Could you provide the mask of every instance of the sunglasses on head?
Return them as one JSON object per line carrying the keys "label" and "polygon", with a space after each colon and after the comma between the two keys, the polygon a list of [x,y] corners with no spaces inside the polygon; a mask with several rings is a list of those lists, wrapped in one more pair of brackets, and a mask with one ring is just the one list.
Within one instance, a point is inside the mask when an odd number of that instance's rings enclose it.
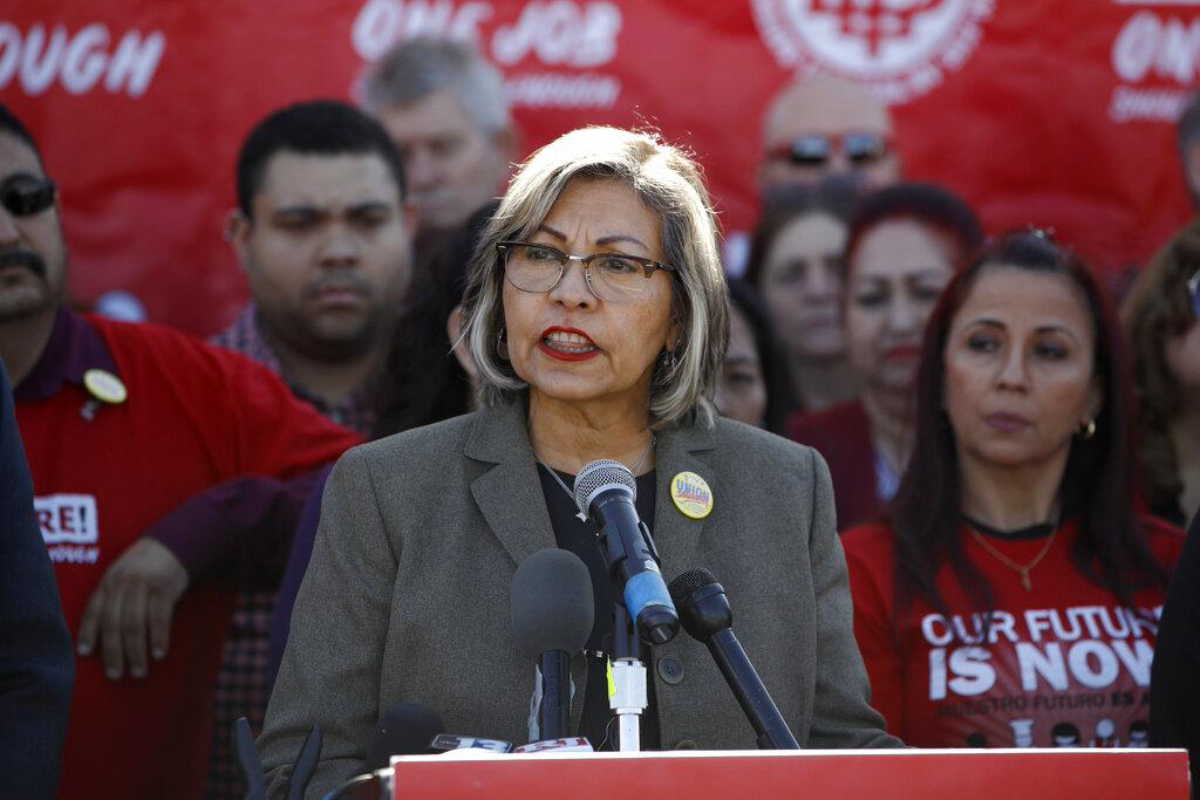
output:
{"label": "sunglasses on head", "polygon": [[15,176],[0,183],[0,204],[11,214],[16,217],[30,216],[45,210],[55,203],[56,195],[56,184],[48,179],[29,176]]}
{"label": "sunglasses on head", "polygon": [[803,134],[776,148],[772,153],[774,158],[787,161],[793,165],[805,167],[822,167],[838,152],[852,164],[858,166],[870,164],[881,160],[889,153],[890,143],[886,136],[874,133],[854,132],[841,134]]}

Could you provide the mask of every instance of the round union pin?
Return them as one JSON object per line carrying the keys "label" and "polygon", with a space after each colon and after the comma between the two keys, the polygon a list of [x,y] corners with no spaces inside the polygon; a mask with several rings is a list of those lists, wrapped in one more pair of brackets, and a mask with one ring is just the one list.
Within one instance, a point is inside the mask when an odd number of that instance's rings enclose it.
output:
{"label": "round union pin", "polygon": [[90,394],[97,399],[105,403],[114,405],[123,403],[127,400],[128,392],[124,383],[115,375],[105,370],[99,369],[89,369],[84,373],[83,380],[84,385]]}
{"label": "round union pin", "polygon": [[713,506],[713,494],[707,482],[698,474],[686,471],[677,474],[671,481],[670,489],[672,499],[677,509],[688,518],[696,520],[704,519],[711,513]]}

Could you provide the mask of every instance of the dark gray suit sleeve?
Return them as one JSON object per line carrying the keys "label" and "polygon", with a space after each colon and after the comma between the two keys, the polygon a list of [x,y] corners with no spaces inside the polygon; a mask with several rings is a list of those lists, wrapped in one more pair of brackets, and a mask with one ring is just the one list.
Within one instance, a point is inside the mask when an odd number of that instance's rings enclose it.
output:
{"label": "dark gray suit sleeve", "polygon": [[57,790],[74,677],[74,656],[53,572],[34,513],[32,482],[16,423],[8,376],[0,363],[0,774],[4,796],[31,798],[52,798]]}
{"label": "dark gray suit sleeve", "polygon": [[853,632],[853,607],[845,558],[836,530],[833,490],[829,471],[824,461],[815,450],[810,450],[812,459],[813,491],[809,546],[814,592],[817,604],[816,620],[819,627],[814,711],[806,748],[883,748],[904,746],[899,740],[887,734],[883,718],[868,704],[869,680]]}
{"label": "dark gray suit sleeve", "polygon": [[268,795],[281,798],[292,765],[312,725],[320,725],[323,743],[320,760],[305,796],[320,797],[363,770],[366,744],[378,719],[382,659],[387,637],[399,554],[394,551],[383,521],[368,461],[360,449],[351,449],[338,461],[328,480],[322,501],[320,521],[310,563],[296,598],[290,633],[257,746],[268,777]]}

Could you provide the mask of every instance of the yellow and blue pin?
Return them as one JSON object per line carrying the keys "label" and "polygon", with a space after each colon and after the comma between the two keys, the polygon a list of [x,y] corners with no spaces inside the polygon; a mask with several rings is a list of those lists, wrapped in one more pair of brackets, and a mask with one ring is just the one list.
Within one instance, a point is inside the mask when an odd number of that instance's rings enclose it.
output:
{"label": "yellow and blue pin", "polygon": [[706,518],[712,511],[714,500],[712,491],[704,478],[693,472],[685,471],[679,473],[673,477],[670,486],[671,497],[676,507],[682,514],[691,519],[698,520]]}

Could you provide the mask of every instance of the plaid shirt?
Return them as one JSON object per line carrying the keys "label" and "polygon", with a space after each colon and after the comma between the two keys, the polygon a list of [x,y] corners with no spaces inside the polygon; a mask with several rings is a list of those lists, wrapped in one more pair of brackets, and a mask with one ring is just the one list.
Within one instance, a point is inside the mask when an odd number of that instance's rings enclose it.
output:
{"label": "plaid shirt", "polygon": [[305,391],[294,383],[285,373],[277,355],[263,334],[258,318],[257,307],[251,302],[230,327],[210,339],[210,343],[239,353],[263,365],[282,377],[296,396],[310,403],[323,415],[335,422],[370,436],[375,422],[375,415],[364,390],[355,390],[337,404],[332,406]]}
{"label": "plaid shirt", "polygon": [[[232,741],[232,727],[237,718],[246,715],[253,731],[261,732],[271,688],[269,669],[270,624],[274,612],[276,592],[242,590],[239,594],[214,695],[213,718],[213,743],[206,797],[221,800],[240,800],[245,791]],[[277,355],[264,336],[259,324],[256,306],[251,302],[230,327],[210,339],[210,343],[238,352],[282,376],[296,396],[309,402],[325,416],[336,422],[369,435],[376,419],[363,391],[353,392],[336,406],[331,406],[298,388],[284,373]]]}

